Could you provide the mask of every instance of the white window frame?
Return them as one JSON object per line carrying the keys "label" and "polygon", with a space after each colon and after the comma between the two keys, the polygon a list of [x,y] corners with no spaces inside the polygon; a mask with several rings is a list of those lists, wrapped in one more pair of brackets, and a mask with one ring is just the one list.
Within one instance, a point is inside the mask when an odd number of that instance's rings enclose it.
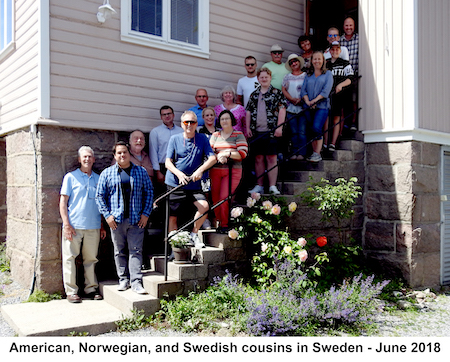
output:
{"label": "white window frame", "polygon": [[163,29],[161,37],[135,31],[131,30],[131,21],[132,17],[131,0],[121,0],[121,40],[123,41],[150,47],[204,58],[209,58],[209,0],[199,0],[199,12],[198,16],[199,22],[199,44],[195,45],[170,39],[170,0],[163,0],[163,14],[162,25]]}
{"label": "white window frame", "polygon": [[[4,58],[11,52],[15,49],[15,36],[14,27],[15,29],[14,22],[14,0],[4,0],[3,7],[0,12],[3,16],[0,20],[0,25],[3,29],[2,30],[4,38],[4,45],[3,49],[0,49],[0,62]],[[11,39],[8,43],[7,37],[8,31],[7,26],[10,25]],[[10,23],[7,22],[7,16],[9,10],[11,16]],[[1,2],[0,5],[1,7]]]}

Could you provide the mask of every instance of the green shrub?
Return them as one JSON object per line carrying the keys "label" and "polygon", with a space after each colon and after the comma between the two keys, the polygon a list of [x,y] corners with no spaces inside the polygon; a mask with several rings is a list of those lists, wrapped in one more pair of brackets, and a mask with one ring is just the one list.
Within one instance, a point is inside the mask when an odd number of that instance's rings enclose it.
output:
{"label": "green shrub", "polygon": [[58,300],[62,299],[61,293],[57,293],[51,294],[51,295],[41,290],[35,290],[29,297],[27,301],[26,302],[30,302],[40,303],[47,302],[53,300]]}
{"label": "green shrub", "polygon": [[6,254],[6,243],[4,242],[3,241],[0,245],[0,272],[10,272],[10,260]]}

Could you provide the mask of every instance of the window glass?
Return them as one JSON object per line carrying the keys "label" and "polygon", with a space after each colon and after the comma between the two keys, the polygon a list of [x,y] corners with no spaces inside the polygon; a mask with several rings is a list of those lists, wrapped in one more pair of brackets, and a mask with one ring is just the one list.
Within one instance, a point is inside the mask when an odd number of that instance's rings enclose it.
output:
{"label": "window glass", "polygon": [[171,38],[174,40],[198,45],[198,0],[171,0]]}
{"label": "window glass", "polygon": [[162,36],[162,0],[132,0],[132,18],[131,29],[135,31],[153,35],[158,36]]}

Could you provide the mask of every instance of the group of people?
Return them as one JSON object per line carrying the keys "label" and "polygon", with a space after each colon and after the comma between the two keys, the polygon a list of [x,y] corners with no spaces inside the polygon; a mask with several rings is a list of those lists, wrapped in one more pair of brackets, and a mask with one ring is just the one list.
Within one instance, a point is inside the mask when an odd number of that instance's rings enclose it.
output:
{"label": "group of people", "polygon": [[[243,161],[251,155],[253,164],[244,163],[256,174],[256,183],[249,193],[265,193],[263,176],[267,175],[268,192],[275,195],[281,194],[277,187],[277,163],[281,140],[287,131],[290,135],[292,159],[301,160],[306,158],[306,141],[308,131],[313,136],[312,153],[307,159],[312,162],[320,162],[323,143],[322,135],[328,128],[328,116],[338,125],[348,95],[352,78],[357,70],[357,36],[353,19],[349,18],[344,21],[344,36],[340,39],[338,30],[331,27],[328,32],[329,48],[325,52],[313,50],[311,40],[306,35],[299,38],[299,46],[303,51],[301,55],[290,54],[285,64],[282,60],[284,49],[277,44],[272,46],[270,52],[272,60],[258,69],[256,58],[252,56],[245,57],[246,76],[239,79],[236,92],[232,86],[223,87],[221,94],[222,103],[213,107],[208,105],[209,96],[205,89],[197,89],[195,96],[196,104],[182,114],[180,127],[174,123],[175,115],[172,107],[166,104],[160,108],[161,124],[149,133],[149,154],[144,151],[146,145],[144,132],[137,130],[130,133],[129,142],[119,141],[113,146],[113,164],[98,175],[92,169],[95,160],[94,151],[88,146],[81,147],[78,152],[79,168],[65,176],[61,187],[60,212],[63,222],[63,278],[67,299],[73,303],[81,302],[76,282],[75,259],[82,249],[85,278],[84,294],[88,297],[96,300],[101,299],[95,274],[99,241],[106,236],[102,220],[109,226],[114,249],[114,258],[119,282],[118,291],[130,289],[139,294],[146,294],[142,283],[143,239],[153,207],[154,197],[170,190],[168,232],[177,230],[180,216],[185,215],[186,204],[196,208],[191,235],[192,246],[198,248],[205,246],[198,237],[199,228],[209,228],[209,205],[225,200],[213,209],[217,225],[222,233],[227,231],[229,221],[230,195],[234,194],[243,177]],[[341,128],[334,127],[330,144],[326,134],[324,146],[334,151]]]}

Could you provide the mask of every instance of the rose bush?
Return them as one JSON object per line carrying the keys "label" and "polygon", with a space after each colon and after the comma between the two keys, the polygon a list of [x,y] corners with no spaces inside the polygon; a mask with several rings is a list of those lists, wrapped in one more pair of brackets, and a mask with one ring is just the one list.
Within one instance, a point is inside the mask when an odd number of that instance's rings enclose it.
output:
{"label": "rose bush", "polygon": [[320,275],[318,264],[327,261],[326,252],[315,256],[315,264],[306,266],[305,263],[308,258],[308,252],[304,249],[308,246],[306,239],[302,237],[297,240],[292,239],[289,232],[284,225],[284,221],[286,217],[290,217],[297,209],[297,205],[294,201],[287,205],[283,198],[271,199],[263,198],[260,194],[254,193],[247,200],[247,208],[236,207],[231,210],[232,224],[236,227],[230,230],[229,237],[233,239],[246,239],[248,243],[253,245],[252,256],[251,262],[253,275],[259,284],[270,284],[277,280],[277,270],[280,264],[288,261],[297,268],[302,270],[310,274]]}

